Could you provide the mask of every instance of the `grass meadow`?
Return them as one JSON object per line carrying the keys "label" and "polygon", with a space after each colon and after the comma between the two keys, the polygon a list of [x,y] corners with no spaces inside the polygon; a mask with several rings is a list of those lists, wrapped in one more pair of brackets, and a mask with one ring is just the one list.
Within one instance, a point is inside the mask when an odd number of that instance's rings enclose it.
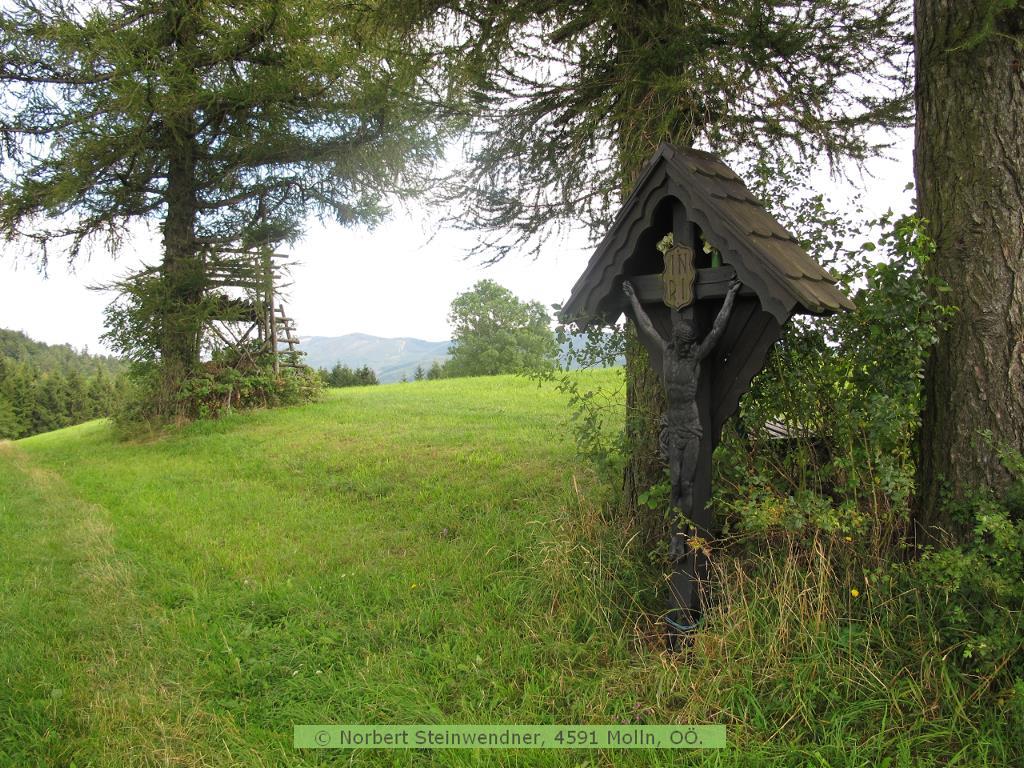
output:
{"label": "grass meadow", "polygon": [[[669,654],[652,632],[647,612],[660,606],[658,576],[634,523],[609,512],[608,492],[575,457],[563,394],[524,379],[496,377],[334,390],[314,405],[228,416],[144,441],[120,442],[101,421],[0,445],[0,766],[586,765],[601,766],[852,766],[1011,765],[1021,756],[1021,735],[1005,732],[997,712],[978,710],[925,637],[885,629],[885,605],[871,606],[869,594],[852,607],[844,575],[831,569],[826,551],[765,551],[762,567],[722,557],[716,562],[723,585],[718,608],[688,651]],[[720,751],[303,751],[291,747],[293,723],[722,723],[729,727],[730,748]],[[618,372],[583,373],[589,387],[610,386]]]}

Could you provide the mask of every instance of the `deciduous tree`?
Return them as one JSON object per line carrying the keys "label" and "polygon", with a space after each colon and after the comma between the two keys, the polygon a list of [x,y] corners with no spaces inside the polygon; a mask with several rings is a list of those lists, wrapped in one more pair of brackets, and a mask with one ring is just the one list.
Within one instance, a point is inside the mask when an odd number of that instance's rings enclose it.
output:
{"label": "deciduous tree", "polygon": [[453,341],[450,358],[444,366],[445,376],[476,376],[550,369],[554,364],[557,348],[547,312],[539,302],[525,302],[492,280],[482,280],[452,302],[449,320],[453,328]]}

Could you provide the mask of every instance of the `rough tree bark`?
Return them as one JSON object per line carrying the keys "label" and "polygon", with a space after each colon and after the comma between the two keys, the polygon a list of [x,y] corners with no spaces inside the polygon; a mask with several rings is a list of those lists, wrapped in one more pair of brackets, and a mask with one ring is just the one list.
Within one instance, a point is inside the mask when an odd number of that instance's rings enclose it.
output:
{"label": "rough tree bark", "polygon": [[1022,8],[996,14],[993,0],[915,0],[916,98],[917,116],[915,164],[919,208],[938,247],[927,269],[950,285],[949,301],[959,309],[950,327],[940,335],[926,368],[924,413],[921,432],[916,521],[920,532],[953,525],[941,504],[946,491],[956,496],[981,485],[1000,491],[1010,480],[993,447],[980,433],[989,430],[995,444],[1024,449],[1024,114],[1024,57],[1018,41],[1024,21]]}
{"label": "rough tree bark", "polygon": [[[658,373],[651,368],[647,351],[639,340],[632,321],[627,321],[626,365],[627,401],[626,433],[630,450],[623,476],[623,510],[652,524],[647,532],[655,537],[665,532],[655,529],[664,522],[651,519],[650,510],[639,509],[638,496],[664,478],[665,463],[659,448],[660,424],[666,405],[664,389]],[[617,127],[618,157],[621,199],[625,200],[646,163],[664,140],[685,148],[692,145],[699,121],[700,110],[695,106],[689,111],[679,105],[684,96],[677,93],[671,103],[660,103],[665,95],[640,87],[625,87],[620,95],[623,103],[620,113],[627,116]],[[643,49],[664,50],[667,41],[658,37],[659,31],[644,21],[645,17],[666,13],[666,4],[661,0],[639,0],[636,5],[635,23],[617,28],[619,57]],[[676,119],[668,125],[663,119],[664,114],[676,114]],[[680,72],[685,70],[686,62],[674,63]],[[629,72],[629,64],[620,63],[620,70]]]}
{"label": "rough tree bark", "polygon": [[662,478],[664,463],[659,448],[660,420],[666,406],[664,390],[658,375],[650,365],[647,352],[637,337],[636,329],[630,320],[627,330],[626,362],[627,404],[627,435],[632,450],[625,466],[623,488],[623,507],[630,512],[637,512],[637,497]]}
{"label": "rough tree bark", "polygon": [[177,3],[169,3],[166,16],[168,39],[179,54],[168,78],[169,95],[167,102],[170,106],[162,118],[168,163],[166,197],[167,211],[162,227],[164,249],[161,278],[163,284],[161,314],[162,333],[160,353],[166,379],[173,385],[198,367],[202,326],[197,307],[203,295],[205,273],[201,255],[197,247],[196,230],[198,217],[196,120],[191,98],[199,83],[193,66],[198,30],[198,9],[195,0],[183,0]]}
{"label": "rough tree bark", "polygon": [[177,146],[169,168],[167,190],[167,213],[163,226],[164,251],[161,276],[164,288],[162,298],[162,327],[161,358],[168,378],[174,380],[193,371],[199,362],[201,323],[198,313],[198,304],[203,294],[205,271],[197,246],[196,237],[197,203],[195,187],[195,163],[191,137],[186,135]]}

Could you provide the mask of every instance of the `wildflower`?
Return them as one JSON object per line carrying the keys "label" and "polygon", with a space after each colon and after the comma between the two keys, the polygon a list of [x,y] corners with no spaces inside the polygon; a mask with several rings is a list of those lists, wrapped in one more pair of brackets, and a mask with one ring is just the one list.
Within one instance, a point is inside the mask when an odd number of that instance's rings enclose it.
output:
{"label": "wildflower", "polygon": [[860,593],[858,589],[854,588],[853,587],[850,591],[851,596],[855,598],[859,597]]}

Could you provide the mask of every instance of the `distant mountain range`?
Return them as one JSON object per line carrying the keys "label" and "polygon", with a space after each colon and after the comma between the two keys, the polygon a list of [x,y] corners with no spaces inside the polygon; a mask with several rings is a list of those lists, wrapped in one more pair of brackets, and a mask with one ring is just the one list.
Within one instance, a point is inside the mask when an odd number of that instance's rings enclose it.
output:
{"label": "distant mountain range", "polygon": [[382,383],[397,382],[404,376],[411,380],[418,365],[427,370],[435,360],[443,362],[448,358],[449,341],[431,342],[413,338],[383,338],[361,333],[355,333],[334,337],[300,337],[300,348],[306,355],[303,362],[315,368],[330,368],[339,363],[355,369],[367,365],[374,370]]}
{"label": "distant mountain range", "polygon": [[413,338],[385,338],[358,333],[334,337],[300,337],[300,349],[306,353],[304,362],[312,367],[329,369],[339,363],[355,369],[367,365],[376,372],[381,383],[399,382],[403,376],[411,380],[418,365],[427,371],[435,360],[443,363],[448,357],[448,351],[451,341],[432,342]]}

